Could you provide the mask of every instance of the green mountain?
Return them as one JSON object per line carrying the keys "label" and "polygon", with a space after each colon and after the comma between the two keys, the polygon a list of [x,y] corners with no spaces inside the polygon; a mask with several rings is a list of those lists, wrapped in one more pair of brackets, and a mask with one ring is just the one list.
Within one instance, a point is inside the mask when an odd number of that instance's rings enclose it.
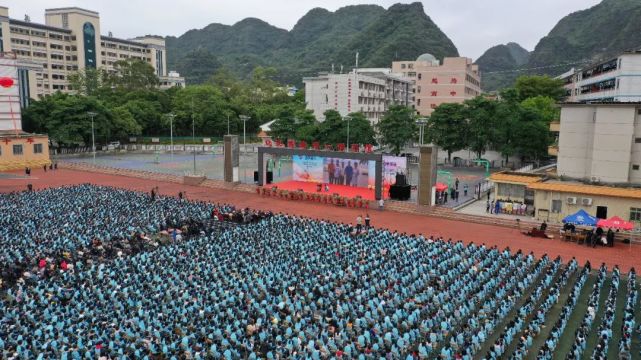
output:
{"label": "green mountain", "polygon": [[[603,0],[602,2],[588,9],[575,12],[561,19],[548,35],[541,39],[531,54],[527,63],[523,68],[531,69],[526,74],[545,74],[554,76],[564,72],[573,67],[580,67],[618,54],[622,51],[641,48],[641,0]],[[497,74],[492,81],[486,82],[487,77],[483,76],[483,90],[494,90],[512,84],[510,80],[527,72],[507,72],[502,75]],[[512,70],[509,57],[500,59],[497,55],[494,60],[497,65],[493,71],[505,71]],[[480,70],[490,71],[482,68]]]}
{"label": "green mountain", "polygon": [[521,68],[528,63],[530,53],[518,44],[511,42],[511,43],[494,46],[486,51],[483,55],[476,60],[482,75],[482,85],[484,89],[496,89],[508,86],[512,84],[516,77],[517,72],[505,72],[515,70]]}
{"label": "green mountain", "polygon": [[178,69],[190,84],[204,82],[219,66],[226,66],[238,76],[246,77],[255,66],[273,66],[279,71],[279,81],[300,84],[303,76],[312,76],[321,71],[330,71],[333,64],[337,72],[343,65],[345,72],[355,66],[355,53],[359,52],[359,66],[376,67],[389,67],[392,60],[411,60],[428,51],[438,58],[458,55],[457,49],[452,42],[425,13],[422,4],[417,2],[412,4],[396,4],[387,9],[374,5],[360,5],[343,7],[334,12],[319,8],[313,9],[300,19],[291,31],[280,29],[258,19],[246,19],[233,25],[212,24],[202,29],[189,31],[179,37],[166,37],[169,68]]}

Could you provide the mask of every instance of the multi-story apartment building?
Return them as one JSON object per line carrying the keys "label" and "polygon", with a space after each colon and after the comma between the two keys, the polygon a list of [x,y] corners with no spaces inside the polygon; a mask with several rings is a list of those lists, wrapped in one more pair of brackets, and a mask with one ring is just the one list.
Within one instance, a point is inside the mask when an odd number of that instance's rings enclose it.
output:
{"label": "multi-story apartment building", "polygon": [[622,53],[617,57],[593,64],[582,69],[573,69],[557,77],[565,82],[566,102],[641,102],[641,51]]}
{"label": "multi-story apartment building", "polygon": [[[165,40],[160,36],[146,36],[128,40],[116,38],[112,36],[101,36],[100,20],[98,12],[73,7],[50,9],[45,9],[45,24],[41,24],[9,18],[9,8],[0,7],[0,52],[12,52],[17,55],[19,62],[19,75],[23,84],[23,92],[34,98],[59,91],[66,92],[73,91],[69,86],[68,77],[74,72],[87,68],[103,68],[109,71],[113,70],[113,65],[117,60],[137,59],[147,62],[155,69],[161,83],[184,84],[184,79],[174,74],[168,76],[167,70]],[[28,101],[23,99],[23,105]]]}
{"label": "multi-story apartment building", "polygon": [[431,54],[423,54],[414,61],[395,61],[392,65],[392,71],[414,81],[414,104],[417,114],[425,116],[431,114],[434,108],[443,103],[459,103],[477,96],[481,94],[481,78],[478,65],[474,64],[471,59],[463,57],[445,57],[442,63]]}
{"label": "multi-story apartment building", "polygon": [[411,88],[411,81],[395,74],[391,73],[390,69],[369,69],[363,68],[344,74],[337,74],[325,73],[315,77],[304,77],[306,103],[308,109],[312,110],[319,121],[324,121],[324,112],[331,109],[338,111],[343,116],[355,112],[362,112],[372,123],[376,123],[384,116],[390,105],[395,104],[409,106],[411,102],[410,94]]}

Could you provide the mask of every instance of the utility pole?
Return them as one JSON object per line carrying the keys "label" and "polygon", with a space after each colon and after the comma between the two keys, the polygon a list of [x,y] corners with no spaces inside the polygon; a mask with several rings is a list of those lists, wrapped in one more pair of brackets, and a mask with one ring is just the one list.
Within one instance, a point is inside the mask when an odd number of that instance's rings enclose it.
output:
{"label": "utility pole", "polygon": [[347,146],[347,151],[349,151],[350,143],[350,122],[352,117],[350,116],[345,116],[344,119],[345,120],[347,121],[347,142],[346,140]]}
{"label": "utility pole", "polygon": [[194,109],[193,96],[191,99],[191,105],[192,109],[191,113],[192,121],[192,131],[193,161],[193,174],[195,177],[196,173],[196,156],[195,135],[195,124],[194,113]]}
{"label": "utility pole", "polygon": [[251,118],[248,116],[244,115],[240,115],[239,117],[243,122],[243,143],[244,151],[246,154],[246,122]]}
{"label": "utility pole", "polygon": [[176,115],[172,113],[170,113],[166,116],[168,116],[170,120],[170,149],[171,159],[173,162],[173,119],[174,119]]}
{"label": "utility pole", "polygon": [[92,111],[86,113],[91,119],[92,139],[92,143],[93,161],[94,166],[96,163],[96,151],[95,140],[94,121],[94,117],[98,114],[95,112],[90,112]]}

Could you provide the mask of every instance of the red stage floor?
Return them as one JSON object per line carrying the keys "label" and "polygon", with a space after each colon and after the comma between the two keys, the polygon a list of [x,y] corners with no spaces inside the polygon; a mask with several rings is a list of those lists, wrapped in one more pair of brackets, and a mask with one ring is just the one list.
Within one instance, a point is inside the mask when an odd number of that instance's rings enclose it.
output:
{"label": "red stage floor", "polygon": [[[334,185],[330,184],[329,192],[326,193],[332,194],[336,193],[342,196],[353,198],[360,195],[364,200],[375,200],[375,193],[374,189],[369,189],[361,187],[354,187],[342,185]],[[307,193],[317,193],[317,183],[296,181],[284,181],[264,186],[270,188],[276,185],[279,189],[296,191],[300,189]],[[387,199],[386,193],[382,195]],[[325,193],[324,188],[322,193]]]}

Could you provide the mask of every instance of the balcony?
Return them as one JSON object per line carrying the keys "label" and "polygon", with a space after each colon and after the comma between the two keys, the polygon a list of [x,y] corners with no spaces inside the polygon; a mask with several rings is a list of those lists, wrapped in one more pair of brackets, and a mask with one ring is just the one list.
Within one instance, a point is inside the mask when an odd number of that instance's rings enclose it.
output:
{"label": "balcony", "polygon": [[548,147],[548,155],[553,156],[558,156],[558,152],[559,150],[558,145],[552,145]]}
{"label": "balcony", "polygon": [[560,122],[558,121],[554,121],[550,123],[550,127],[549,131],[552,132],[560,132]]}

